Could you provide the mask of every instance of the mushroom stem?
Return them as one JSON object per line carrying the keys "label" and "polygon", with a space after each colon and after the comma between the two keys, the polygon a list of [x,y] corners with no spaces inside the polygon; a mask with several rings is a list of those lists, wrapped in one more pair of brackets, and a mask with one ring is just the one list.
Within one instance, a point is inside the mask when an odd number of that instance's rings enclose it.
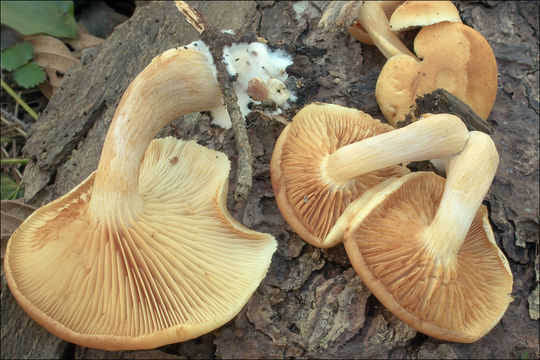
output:
{"label": "mushroom stem", "polygon": [[381,1],[364,1],[358,13],[358,21],[369,35],[372,41],[383,54],[387,58],[400,54],[405,54],[417,59],[414,53],[411,52],[401,41],[396,34],[392,32],[385,12]]}
{"label": "mushroom stem", "polygon": [[142,204],[138,190],[140,163],[149,144],[161,128],[174,119],[188,113],[212,109],[221,103],[221,92],[204,55],[198,51],[182,49],[171,49],[156,57],[132,82],[121,99],[113,118],[105,140],[93,187],[92,197],[89,206],[90,214],[104,218],[103,209],[112,209],[116,216],[136,215]]}
{"label": "mushroom stem", "polygon": [[469,136],[469,140],[463,150],[449,159],[447,165],[447,176],[443,195],[437,211],[430,225],[425,229],[423,234],[426,245],[431,249],[434,259],[444,260],[451,262],[456,259],[459,251],[466,237],[472,222],[492,182],[496,172],[499,160],[498,154],[494,143],[489,135],[476,131],[472,131]]}
{"label": "mushroom stem", "polygon": [[363,140],[340,148],[329,156],[321,171],[326,171],[327,175],[336,181],[344,183],[357,177],[375,170],[402,163],[427,160],[453,155],[462,150],[469,136],[469,132],[464,124],[458,117],[448,114],[439,114],[435,115],[429,115],[420,120],[405,127],[372,137]]}

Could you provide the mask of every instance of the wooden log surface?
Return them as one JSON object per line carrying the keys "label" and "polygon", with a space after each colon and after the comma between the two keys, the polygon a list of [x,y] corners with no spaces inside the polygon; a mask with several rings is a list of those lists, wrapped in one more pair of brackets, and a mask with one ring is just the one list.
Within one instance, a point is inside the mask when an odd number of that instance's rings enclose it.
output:
{"label": "wooden log surface", "polygon": [[[279,358],[283,357],[398,358],[538,358],[539,325],[529,314],[530,294],[538,284],[534,266],[538,251],[538,143],[539,139],[538,38],[538,2],[483,2],[457,2],[463,21],[484,35],[494,50],[499,70],[499,89],[493,110],[488,120],[500,155],[500,165],[486,201],[497,242],[508,258],[514,275],[514,300],[498,325],[482,339],[470,345],[441,342],[416,332],[391,314],[368,292],[350,266],[343,246],[323,250],[307,245],[286,224],[276,207],[269,176],[269,164],[274,142],[285,125],[257,116],[248,117],[248,134],[254,160],[253,188],[247,199],[237,202],[229,190],[228,205],[232,215],[248,227],[273,234],[279,244],[267,277],[242,311],[227,325],[197,339],[149,351],[109,352],[69,344],[48,333],[33,321],[19,308],[2,280],[1,305],[1,358],[63,358],[67,359],[106,358]],[[24,173],[25,200],[34,205],[41,205],[67,192],[96,169],[105,135],[118,102],[128,85],[153,57],[170,48],[184,45],[198,38],[198,34],[182,17],[171,2],[156,2],[141,7],[102,44],[86,52],[82,66],[68,73],[61,87],[30,131],[25,151],[31,160]],[[215,27],[257,34],[293,56],[294,62],[288,72],[297,89],[298,101],[288,114],[289,118],[304,105],[316,100],[360,109],[382,120],[374,95],[376,79],[386,59],[373,47],[362,45],[345,32],[322,30],[316,26],[327,3],[322,1],[298,2],[251,1],[247,2],[191,2]],[[169,123],[159,134],[194,140],[203,145],[225,152],[233,163],[230,189],[234,189],[237,155],[232,132],[211,125],[207,114],[193,114]]]}

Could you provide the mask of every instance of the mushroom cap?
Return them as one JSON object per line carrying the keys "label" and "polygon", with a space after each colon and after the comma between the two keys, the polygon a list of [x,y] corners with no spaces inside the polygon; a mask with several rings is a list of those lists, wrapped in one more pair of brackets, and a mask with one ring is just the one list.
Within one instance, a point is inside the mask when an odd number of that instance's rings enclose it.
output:
{"label": "mushroom cap", "polygon": [[344,183],[337,183],[322,170],[322,166],[331,154],[341,147],[377,135],[393,130],[394,128],[375,119],[361,111],[331,104],[313,103],[300,110],[291,123],[286,126],[275,144],[271,162],[271,178],[276,201],[282,215],[295,232],[313,246],[324,248],[336,245],[334,241],[330,242],[324,241],[327,235],[350,203],[361,196],[370,188],[390,178],[399,177],[410,172],[406,167],[400,165],[392,166],[368,173]]}
{"label": "mushroom cap", "polygon": [[460,23],[443,22],[422,28],[416,37],[414,43],[415,54],[423,60],[419,62],[407,55],[397,55],[389,59],[384,66],[377,81],[376,90],[376,97],[382,112],[387,120],[395,126],[400,121],[404,121],[407,115],[414,115],[415,101],[417,96],[422,96],[440,88],[444,88],[467,104],[484,120],[488,117],[495,100],[497,89],[497,65],[492,49],[484,37],[472,28]]}
{"label": "mushroom cap", "polygon": [[345,234],[344,245],[353,266],[371,292],[392,312],[400,319],[419,331],[438,339],[459,342],[474,342],[492,329],[502,317],[512,299],[512,274],[507,260],[496,244],[488,218],[486,207],[482,205],[477,212],[457,256],[451,259],[434,259],[429,250],[428,240],[420,235],[433,219],[443,194],[445,181],[442,177],[428,172],[412,173],[392,182],[361,209],[351,222]]}
{"label": "mushroom cap", "polygon": [[406,1],[394,10],[391,15],[389,20],[391,31],[403,31],[415,27],[432,25],[444,21],[461,23],[459,12],[451,1],[445,0],[447,1]]}
{"label": "mushroom cap", "polygon": [[22,308],[37,322],[58,337],[83,346],[112,350],[146,349],[190,339],[213,330],[233,318],[243,307],[266,274],[276,243],[272,236],[247,229],[233,218],[226,209],[226,201],[230,164],[225,154],[204,148],[192,141],[185,142],[171,138],[152,140],[145,154],[139,171],[139,191],[143,202],[140,216],[124,222],[122,216],[100,223],[86,212],[95,177],[95,172],[69,193],[37,210],[21,224],[9,241],[4,266],[9,287]]}

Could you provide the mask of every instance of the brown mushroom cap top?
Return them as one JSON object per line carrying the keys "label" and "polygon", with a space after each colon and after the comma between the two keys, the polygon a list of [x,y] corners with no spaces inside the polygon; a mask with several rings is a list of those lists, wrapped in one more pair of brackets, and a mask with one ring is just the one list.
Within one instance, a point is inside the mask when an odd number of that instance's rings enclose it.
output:
{"label": "brown mushroom cap top", "polygon": [[376,87],[376,97],[381,110],[388,121],[394,125],[403,120],[410,114],[414,117],[415,101],[417,96],[421,96],[439,88],[444,88],[467,104],[483,119],[487,119],[495,100],[497,89],[497,67],[495,58],[491,47],[482,35],[473,29],[461,23],[442,22],[422,28],[415,39],[414,44],[415,53],[423,61],[418,61],[408,55],[397,55],[389,59],[384,66],[379,76]]}
{"label": "brown mushroom cap top", "polygon": [[362,195],[365,191],[387,179],[401,176],[410,172],[407,168],[400,165],[391,166],[383,169],[370,172],[346,182],[335,182],[329,174],[325,174],[321,167],[331,154],[343,146],[393,130],[391,126],[384,124],[361,111],[336,105],[315,103],[304,107],[286,127],[276,142],[271,163],[271,179],[278,206],[282,214],[294,231],[310,244],[319,247],[326,247],[334,245],[325,244],[324,239],[349,204]]}
{"label": "brown mushroom cap top", "polygon": [[389,23],[392,31],[402,31],[413,27],[426,26],[445,21],[461,23],[459,12],[451,1],[445,0],[447,1],[406,1],[394,10],[390,17]]}
{"label": "brown mushroom cap top", "polygon": [[[414,328],[438,339],[461,342],[472,342],[478,340],[498,323],[512,300],[511,296],[513,279],[507,260],[496,244],[487,214],[487,209],[481,202],[493,178],[499,159],[489,136],[472,132],[468,143],[462,152],[449,160],[446,180],[432,173],[422,172],[412,173],[394,181],[376,194],[362,208],[352,220],[345,234],[345,248],[353,266],[371,292],[395,315]],[[476,144],[476,149],[472,149],[471,143]]]}

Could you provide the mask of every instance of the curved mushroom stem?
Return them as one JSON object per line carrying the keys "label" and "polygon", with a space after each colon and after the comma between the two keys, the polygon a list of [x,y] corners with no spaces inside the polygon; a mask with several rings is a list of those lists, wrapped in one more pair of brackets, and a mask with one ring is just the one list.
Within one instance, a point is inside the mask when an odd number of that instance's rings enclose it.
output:
{"label": "curved mushroom stem", "polygon": [[363,140],[340,148],[329,156],[322,169],[326,174],[337,182],[346,182],[366,173],[394,165],[414,161],[421,161],[453,155],[461,151],[468,139],[469,133],[465,125],[458,117],[448,114],[438,114],[436,115],[427,115],[422,119],[405,127],[372,137]]}
{"label": "curved mushroom stem", "polygon": [[105,218],[103,213],[110,212],[117,217],[136,215],[142,204],[138,191],[139,167],[148,145],[162,127],[171,121],[185,114],[212,109],[219,105],[222,97],[217,83],[204,55],[198,51],[182,49],[171,49],[158,56],[138,75],[125,92],[114,115],[105,140],[96,174],[89,209],[90,213],[101,218]]}
{"label": "curved mushroom stem", "polygon": [[465,147],[460,153],[451,157],[447,164],[447,176],[443,195],[436,214],[430,225],[425,229],[423,234],[426,244],[431,250],[434,258],[446,262],[455,259],[466,237],[473,220],[494,178],[498,166],[499,158],[494,142],[489,135],[473,130]]}
{"label": "curved mushroom stem", "polygon": [[[371,39],[369,35],[361,24],[355,19],[353,23],[348,29],[350,34],[358,40],[363,43],[369,45],[375,45]],[[393,1],[390,0],[386,1],[381,1],[380,3],[388,21],[396,8],[401,5],[404,1],[403,0],[397,1]]]}
{"label": "curved mushroom stem", "polygon": [[401,41],[396,34],[392,32],[389,25],[389,21],[383,8],[381,1],[364,1],[358,13],[358,22],[366,31],[368,33],[371,40],[383,54],[387,58],[400,54],[406,54],[418,60],[414,53],[411,52]]}

